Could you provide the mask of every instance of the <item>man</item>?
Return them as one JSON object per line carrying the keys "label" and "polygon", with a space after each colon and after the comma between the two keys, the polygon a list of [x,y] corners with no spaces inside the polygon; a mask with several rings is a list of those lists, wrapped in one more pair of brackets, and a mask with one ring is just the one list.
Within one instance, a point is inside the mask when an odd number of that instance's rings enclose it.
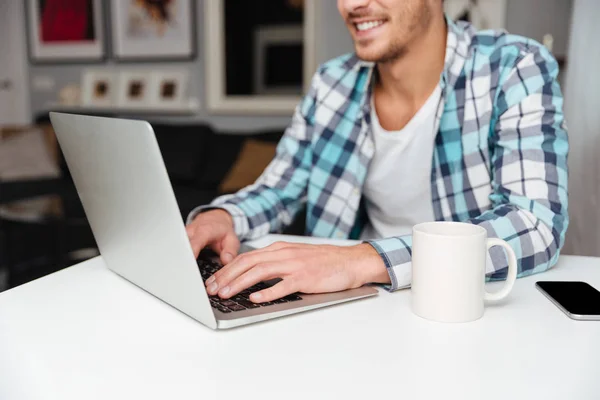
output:
{"label": "man", "polygon": [[[255,184],[233,195],[217,198],[211,205],[197,208],[189,217],[187,231],[196,255],[206,245],[218,252],[225,266],[206,282],[208,293],[227,298],[260,281],[281,277],[279,284],[251,295],[253,302],[269,301],[297,291],[311,293],[336,291],[378,282],[393,290],[411,285],[411,227],[416,223],[437,220],[461,221],[481,225],[491,236],[507,240],[518,256],[519,277],[546,270],[556,263],[568,227],[567,200],[567,163],[568,143],[562,108],[563,102],[557,79],[558,65],[546,49],[531,40],[493,31],[477,32],[468,24],[451,22],[444,17],[442,0],[338,0],[338,8],[354,40],[355,54],[340,57],[320,66],[280,143],[275,158]],[[350,247],[280,243],[236,257],[240,239],[253,239],[288,226],[302,206],[307,206],[306,229],[310,236],[362,239],[362,244]],[[507,262],[501,250],[492,249],[487,268],[489,280],[505,279]]]}

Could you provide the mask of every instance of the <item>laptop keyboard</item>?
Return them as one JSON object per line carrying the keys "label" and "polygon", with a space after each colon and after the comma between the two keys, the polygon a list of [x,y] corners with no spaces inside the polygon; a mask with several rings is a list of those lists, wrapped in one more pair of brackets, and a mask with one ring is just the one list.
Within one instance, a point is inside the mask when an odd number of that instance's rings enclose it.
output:
{"label": "laptop keyboard", "polygon": [[[275,300],[271,302],[257,303],[253,303],[248,297],[254,292],[267,288],[269,286],[261,282],[243,291],[229,299],[222,299],[217,296],[209,296],[210,301],[212,308],[216,309],[224,313],[228,313],[270,306],[276,304],[282,304],[302,300],[302,297],[296,294],[291,294],[280,299]],[[222,267],[222,264],[214,260],[206,258],[200,258],[197,260],[203,281],[205,281]]]}

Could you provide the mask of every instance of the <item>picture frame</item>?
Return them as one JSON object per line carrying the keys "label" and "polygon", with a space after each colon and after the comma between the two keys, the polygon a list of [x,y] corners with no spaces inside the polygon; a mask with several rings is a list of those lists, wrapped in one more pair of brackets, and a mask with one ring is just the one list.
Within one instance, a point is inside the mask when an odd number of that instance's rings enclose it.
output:
{"label": "picture frame", "polygon": [[[301,100],[302,95],[276,94],[230,95],[226,89],[226,43],[225,20],[225,0],[204,1],[205,26],[204,24],[206,46],[204,53],[206,60],[206,73],[207,109],[212,114],[227,114],[232,113],[244,115],[277,114],[290,115]],[[317,67],[317,32],[324,23],[319,17],[319,0],[303,0],[304,17],[302,29],[303,39],[303,46],[302,85],[304,90],[308,90],[313,75]],[[298,36],[294,33],[294,40]]]}
{"label": "picture frame", "polygon": [[119,108],[126,108],[133,109],[148,108],[151,104],[151,93],[153,75],[151,71],[137,70],[132,70],[130,71],[122,71],[118,73],[117,84],[117,92],[115,106]]}
{"label": "picture frame", "polygon": [[100,107],[106,107],[113,106],[116,101],[116,96],[118,91],[117,80],[118,75],[114,72],[109,70],[104,69],[102,70],[86,70],[82,73],[81,86],[81,106]]}
{"label": "picture frame", "polygon": [[187,87],[189,79],[189,75],[187,71],[173,70],[159,71],[152,72],[150,91],[150,97],[149,104],[155,108],[176,108],[185,107],[188,101],[187,94]]}
{"label": "picture frame", "polygon": [[195,1],[189,0],[172,0],[168,2],[111,0],[112,40],[113,57],[119,61],[176,60],[188,60],[195,58]]}
{"label": "picture frame", "polygon": [[35,63],[64,63],[101,61],[105,57],[104,34],[104,23],[103,6],[101,0],[80,0],[67,2],[44,0],[27,0],[27,18],[29,53],[31,61]]}
{"label": "picture frame", "polygon": [[298,85],[279,85],[268,82],[267,77],[268,64],[267,59],[268,51],[270,47],[296,46],[299,48],[303,46],[304,38],[304,27],[301,25],[273,26],[266,25],[258,27],[254,34],[254,46],[253,50],[254,54],[254,90],[257,95],[292,95],[297,92],[302,90],[302,82],[298,82]]}

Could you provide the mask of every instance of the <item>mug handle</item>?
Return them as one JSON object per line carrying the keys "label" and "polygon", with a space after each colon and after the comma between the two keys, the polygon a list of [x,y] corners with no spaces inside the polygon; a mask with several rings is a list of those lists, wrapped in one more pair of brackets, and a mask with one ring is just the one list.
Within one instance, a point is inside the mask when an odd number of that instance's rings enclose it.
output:
{"label": "mug handle", "polygon": [[505,249],[508,257],[508,272],[505,284],[500,291],[492,293],[485,291],[484,296],[484,300],[489,301],[498,301],[505,298],[509,294],[513,287],[517,277],[517,260],[514,251],[506,241],[496,238],[489,238],[487,241],[487,250],[495,246],[500,246]]}

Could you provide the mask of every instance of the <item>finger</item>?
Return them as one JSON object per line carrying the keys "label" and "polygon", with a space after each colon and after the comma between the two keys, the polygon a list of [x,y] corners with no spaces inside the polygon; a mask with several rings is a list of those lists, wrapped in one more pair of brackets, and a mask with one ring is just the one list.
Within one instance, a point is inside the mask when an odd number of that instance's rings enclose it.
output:
{"label": "finger", "polygon": [[296,284],[293,279],[284,279],[273,286],[263,290],[254,293],[250,296],[250,300],[256,303],[260,303],[272,301],[297,292]]}
{"label": "finger", "polygon": [[217,241],[219,240],[209,243],[208,246],[217,254],[221,254],[222,248],[222,246],[221,241]]}
{"label": "finger", "polygon": [[240,247],[240,243],[238,237],[233,233],[229,233],[231,234],[227,234],[221,242],[221,248],[219,252],[222,263],[225,265],[231,262],[237,255]]}
{"label": "finger", "polygon": [[219,291],[219,296],[226,299],[231,297],[248,288],[260,282],[271,279],[281,277],[286,269],[285,263],[265,263],[263,264],[258,264],[234,280],[227,286],[223,288]]}
{"label": "finger", "polygon": [[261,253],[253,252],[245,253],[238,256],[231,262],[222,268],[206,281],[207,290],[209,294],[213,295],[219,292],[221,295],[221,289],[229,285],[229,283],[250,269],[258,264],[262,264],[280,261],[287,259],[294,258],[289,254],[290,250],[285,249],[278,251]]}
{"label": "finger", "polygon": [[194,232],[192,237],[190,238],[190,242],[195,258],[197,258],[202,249],[207,246],[207,245],[211,239],[208,229],[201,229],[203,230],[198,230]]}
{"label": "finger", "polygon": [[251,268],[259,264],[275,262],[281,262],[289,259],[293,259],[297,257],[293,249],[284,249],[277,251],[259,253],[254,251],[242,254],[238,256],[232,261],[214,274],[215,280],[217,280],[222,287],[232,281]]}
{"label": "finger", "polygon": [[280,242],[275,242],[270,245],[263,248],[258,249],[251,251],[254,253],[260,253],[276,251],[284,249],[296,248],[300,248],[302,245],[297,243],[285,242],[284,242],[278,241]]}

